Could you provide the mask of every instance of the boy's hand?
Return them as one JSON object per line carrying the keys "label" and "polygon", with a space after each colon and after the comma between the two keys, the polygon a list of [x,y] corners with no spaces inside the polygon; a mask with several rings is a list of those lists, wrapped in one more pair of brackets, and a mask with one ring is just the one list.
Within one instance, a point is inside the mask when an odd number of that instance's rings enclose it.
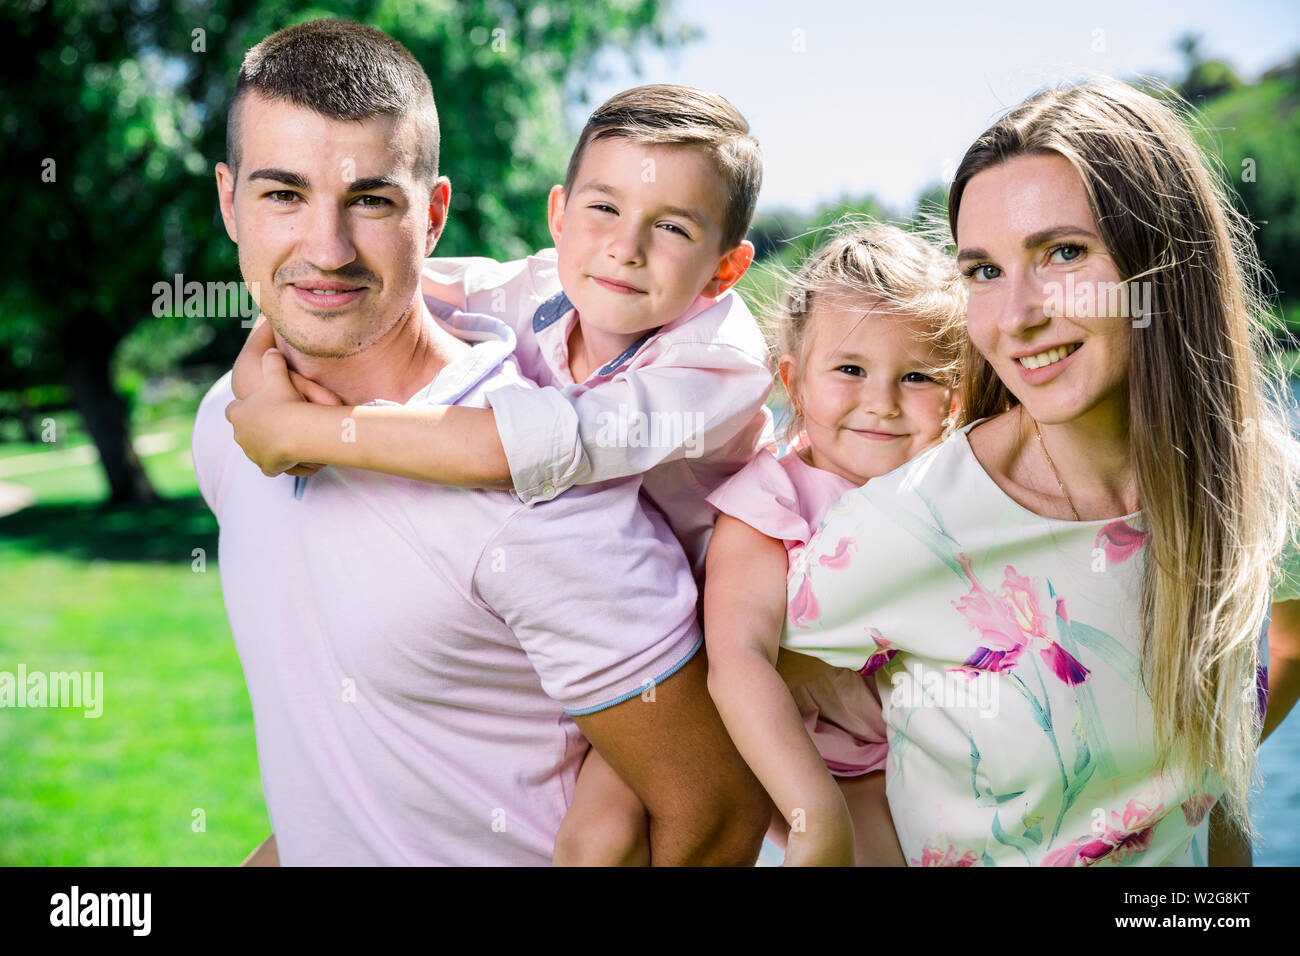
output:
{"label": "boy's hand", "polygon": [[292,408],[309,400],[317,404],[342,405],[341,401],[334,393],[314,382],[290,372],[281,353],[274,349],[268,349],[261,358],[261,385],[247,399],[234,401],[226,408],[226,417],[234,427],[234,437],[249,458],[269,477],[285,473],[302,476],[313,474],[321,466],[310,463],[302,463],[290,456],[286,448],[285,422]]}
{"label": "boy's hand", "polygon": [[234,363],[231,384],[232,389],[237,399],[247,399],[261,385],[261,358],[267,350],[276,347],[273,329],[264,316],[260,314]]}

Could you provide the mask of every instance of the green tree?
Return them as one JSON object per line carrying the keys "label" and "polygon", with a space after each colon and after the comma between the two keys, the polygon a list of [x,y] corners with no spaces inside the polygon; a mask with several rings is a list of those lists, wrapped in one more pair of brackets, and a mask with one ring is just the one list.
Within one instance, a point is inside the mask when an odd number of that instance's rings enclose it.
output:
{"label": "green tree", "polygon": [[305,10],[286,0],[58,0],[0,0],[0,49],[7,75],[0,92],[0,142],[4,143],[5,273],[0,282],[0,388],[63,380],[98,449],[114,502],[150,500],[156,496],[129,442],[127,405],[114,386],[109,364],[121,341],[147,319],[177,352],[208,340],[227,357],[244,333],[238,317],[169,315],[154,321],[155,285],[181,273],[187,281],[237,281],[237,260],[218,217],[212,166],[224,157],[226,105],[246,49],[277,29],[325,15],[372,24],[406,44],[430,75],[442,120],[442,168],[453,180],[453,214],[440,247],[445,253],[514,256],[547,242],[543,215],[546,190],[562,173],[568,145],[563,110],[565,100],[582,94],[601,49],[682,43],[690,31],[669,25],[665,0],[617,0],[596,4],[565,0],[338,0]]}

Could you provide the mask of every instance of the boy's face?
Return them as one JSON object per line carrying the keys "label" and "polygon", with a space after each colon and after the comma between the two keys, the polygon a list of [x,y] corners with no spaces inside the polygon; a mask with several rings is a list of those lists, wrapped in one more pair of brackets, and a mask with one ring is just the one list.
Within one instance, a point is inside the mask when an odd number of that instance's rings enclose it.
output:
{"label": "boy's face", "polygon": [[740,278],[752,257],[752,247],[747,241],[729,251],[722,248],[726,188],[705,151],[688,147],[642,145],[618,136],[592,141],[587,147],[569,194],[558,185],[551,192],[549,224],[557,249],[559,281],[586,326],[613,335],[632,335],[664,325],[681,315],[700,294],[717,297]]}
{"label": "boy's face", "polygon": [[338,121],[286,102],[267,100],[253,93],[242,103],[238,183],[225,163],[216,167],[221,210],[229,236],[237,242],[242,276],[257,292],[258,305],[285,344],[302,354],[322,358],[343,358],[370,348],[396,326],[416,303],[422,260],[430,254],[445,222],[449,186],[443,177],[430,189],[417,173],[419,125],[413,117],[378,116],[356,122]]}

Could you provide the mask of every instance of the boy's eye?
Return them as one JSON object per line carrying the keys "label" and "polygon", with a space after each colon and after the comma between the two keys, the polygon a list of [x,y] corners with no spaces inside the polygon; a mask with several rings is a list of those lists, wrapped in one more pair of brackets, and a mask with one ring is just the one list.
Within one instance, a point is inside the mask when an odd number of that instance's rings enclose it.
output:
{"label": "boy's eye", "polygon": [[975,278],[978,281],[989,281],[998,277],[1001,273],[1000,267],[987,263],[980,263],[964,269],[963,273],[967,279]]}
{"label": "boy's eye", "polygon": [[[1053,248],[1049,254],[1049,261],[1054,261],[1060,263],[1067,263],[1077,261],[1086,251],[1085,247],[1077,244],[1064,244]],[[1059,254],[1060,258],[1056,258]]]}
{"label": "boy's eye", "polygon": [[601,212],[616,213],[616,209],[608,204],[604,203],[591,203],[588,208]]}
{"label": "boy's eye", "polygon": [[660,223],[660,227],[686,238],[690,238],[689,234],[679,226],[670,222]]}

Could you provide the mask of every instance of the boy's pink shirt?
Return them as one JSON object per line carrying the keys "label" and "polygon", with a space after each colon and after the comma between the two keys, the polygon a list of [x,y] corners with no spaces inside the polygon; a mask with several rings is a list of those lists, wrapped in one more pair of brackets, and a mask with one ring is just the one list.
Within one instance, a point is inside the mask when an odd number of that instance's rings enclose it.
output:
{"label": "boy's pink shirt", "polygon": [[[531,510],[507,493],[436,486],[363,470],[329,467],[306,480],[264,476],[237,446],[223,410],[233,398],[227,373],[202,401],[192,435],[198,488],[220,524],[219,565],[223,596],[252,702],[263,788],[281,859],[286,865],[547,865],[587,745],[569,715],[597,711],[635,695],[683,664],[699,645],[694,584],[680,548],[661,517],[643,508],[635,479],[585,487]],[[474,322],[451,329],[474,346],[409,402],[484,407],[490,394],[526,388],[509,359],[514,337],[501,322],[474,316]]]}
{"label": "boy's pink shirt", "polygon": [[518,335],[516,358],[523,373],[543,387],[537,392],[494,395],[489,398],[510,467],[516,493],[525,504],[555,497],[574,485],[640,474],[644,494],[666,516],[699,579],[715,514],[704,498],[771,441],[771,416],[764,404],[773,383],[763,336],[743,300],[732,290],[715,300],[700,297],[685,314],[668,323],[631,353],[597,371],[583,383],[575,383],[569,373],[567,343],[577,314],[569,309],[535,332],[533,319],[539,307],[561,292],[553,249],[526,258],[505,263],[483,258],[429,259],[423,270],[424,295],[506,321]]}

